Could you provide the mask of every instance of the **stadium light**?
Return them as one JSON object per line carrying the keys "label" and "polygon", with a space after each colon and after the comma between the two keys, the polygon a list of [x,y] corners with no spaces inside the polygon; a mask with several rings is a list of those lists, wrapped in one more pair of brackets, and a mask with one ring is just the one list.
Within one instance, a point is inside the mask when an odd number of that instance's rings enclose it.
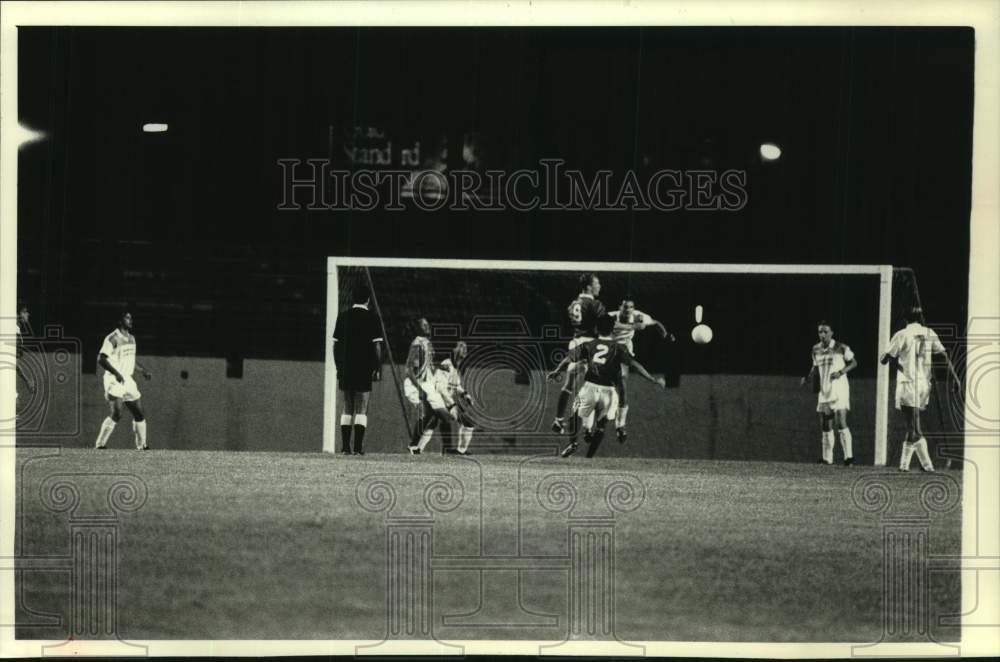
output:
{"label": "stadium light", "polygon": [[164,123],[147,123],[142,126],[143,132],[148,133],[160,133],[168,131],[168,124]]}
{"label": "stadium light", "polygon": [[43,139],[47,136],[45,132],[37,131],[20,123],[18,123],[16,131],[16,142],[19,149],[33,143]]}
{"label": "stadium light", "polygon": [[766,162],[774,161],[780,158],[782,151],[776,144],[768,142],[760,145],[760,155],[762,160]]}

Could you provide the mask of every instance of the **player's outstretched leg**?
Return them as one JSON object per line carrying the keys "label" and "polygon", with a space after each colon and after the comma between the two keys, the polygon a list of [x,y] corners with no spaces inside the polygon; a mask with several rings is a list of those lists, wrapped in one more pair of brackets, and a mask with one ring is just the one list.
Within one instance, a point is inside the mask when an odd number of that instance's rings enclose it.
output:
{"label": "player's outstretched leg", "polygon": [[102,423],[95,445],[95,449],[105,449],[109,438],[121,416],[121,401],[117,398],[111,398],[108,403],[109,405],[109,414]]}
{"label": "player's outstretched leg", "polygon": [[148,448],[146,433],[146,421],[140,399],[135,401],[125,402],[125,405],[129,410],[133,418],[133,426],[135,446],[137,450],[147,450]]}

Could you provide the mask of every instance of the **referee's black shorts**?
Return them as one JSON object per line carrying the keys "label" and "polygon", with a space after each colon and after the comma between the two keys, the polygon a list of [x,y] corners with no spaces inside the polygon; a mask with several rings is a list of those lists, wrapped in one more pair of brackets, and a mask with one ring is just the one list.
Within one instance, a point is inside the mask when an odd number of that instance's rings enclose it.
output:
{"label": "referee's black shorts", "polygon": [[367,366],[348,366],[344,372],[338,374],[338,386],[342,392],[370,392],[372,384],[372,376],[373,370]]}

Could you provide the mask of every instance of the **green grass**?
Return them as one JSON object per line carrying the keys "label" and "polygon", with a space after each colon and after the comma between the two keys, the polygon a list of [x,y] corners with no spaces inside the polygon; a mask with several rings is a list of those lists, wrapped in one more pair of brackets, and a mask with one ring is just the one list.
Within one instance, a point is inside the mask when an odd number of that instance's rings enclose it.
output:
{"label": "green grass", "polygon": [[[903,476],[872,467],[843,468],[800,464],[613,458],[456,457],[383,455],[346,457],[311,454],[107,450],[66,450],[50,458],[51,450],[21,449],[19,545],[27,556],[68,553],[68,515],[48,512],[39,499],[39,484],[54,473],[76,473],[84,498],[78,515],[102,508],[108,473],[134,473],[149,489],[144,507],[120,519],[119,635],[126,639],[382,639],[385,633],[386,552],[384,515],[361,510],[354,496],[359,481],[368,474],[395,474],[399,508],[420,509],[419,472],[446,473],[461,482],[465,500],[453,511],[434,515],[434,556],[567,555],[567,514],[542,510],[535,495],[540,481],[551,474],[571,472],[579,493],[578,514],[600,513],[605,481],[625,474],[639,478],[646,492],[642,506],[615,518],[617,637],[630,640],[877,641],[881,635],[882,530],[879,515],[864,512],[851,501],[852,484],[864,474],[886,474],[893,483],[893,500],[917,514],[919,490],[930,477],[917,472]],[[521,609],[517,608],[516,571],[496,572],[481,606],[478,571],[434,570],[434,634],[441,639],[562,639],[567,631],[567,571],[521,571]],[[68,614],[68,574],[32,571],[18,574],[23,594],[18,609],[19,638],[63,638],[68,626],[28,628],[41,619],[27,611]],[[960,611],[960,582],[956,572],[932,576],[930,599],[931,632],[940,640],[957,640],[958,631],[935,625],[936,616]],[[930,553],[958,554],[962,513],[957,508],[929,520]],[[443,624],[441,616],[477,610],[479,627]],[[546,625],[530,613],[557,615],[557,626]],[[946,472],[961,483],[961,472]]]}

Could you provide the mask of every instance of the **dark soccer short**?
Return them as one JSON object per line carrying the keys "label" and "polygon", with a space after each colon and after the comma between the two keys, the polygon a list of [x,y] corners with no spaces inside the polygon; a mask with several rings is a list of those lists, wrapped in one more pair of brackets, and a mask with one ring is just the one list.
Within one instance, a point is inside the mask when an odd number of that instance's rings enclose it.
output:
{"label": "dark soccer short", "polygon": [[338,375],[338,387],[341,391],[348,392],[370,392],[372,385],[372,372],[367,370],[363,372],[354,370],[350,370],[342,375]]}

